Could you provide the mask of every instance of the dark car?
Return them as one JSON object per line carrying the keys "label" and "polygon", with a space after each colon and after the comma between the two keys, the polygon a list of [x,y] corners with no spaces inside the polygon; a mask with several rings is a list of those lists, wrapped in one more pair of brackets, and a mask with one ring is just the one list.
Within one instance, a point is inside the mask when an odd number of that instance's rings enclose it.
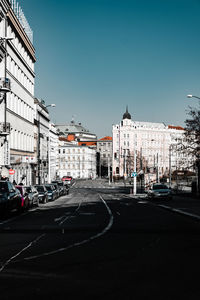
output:
{"label": "dark car", "polygon": [[21,209],[21,196],[18,190],[16,190],[15,186],[9,181],[0,181],[0,213],[1,215],[14,209],[17,209],[19,212]]}
{"label": "dark car", "polygon": [[29,209],[30,205],[30,199],[29,201],[28,193],[26,191],[24,186],[20,185],[16,185],[15,188],[18,189],[21,195],[21,209],[24,210],[24,211]]}
{"label": "dark car", "polygon": [[25,189],[28,194],[30,206],[33,207],[34,205],[39,206],[39,194],[37,190],[34,186],[24,186]]}
{"label": "dark car", "polygon": [[57,183],[53,182],[51,183],[55,188],[56,194],[56,198],[58,198],[61,194],[60,193],[60,189]]}
{"label": "dark car", "polygon": [[52,181],[52,183],[57,183],[59,190],[59,194],[62,195],[68,194],[69,189],[68,186],[65,185],[63,181],[55,180],[56,181]]}
{"label": "dark car", "polygon": [[54,201],[56,199],[57,195],[57,193],[54,185],[50,184],[46,184],[45,186],[47,190],[48,196],[48,200],[50,201]]}
{"label": "dark car", "polygon": [[48,197],[47,190],[45,186],[46,185],[35,185],[35,187],[37,190],[39,194],[38,193],[39,202],[44,203],[48,202]]}
{"label": "dark car", "polygon": [[168,185],[157,183],[155,185],[154,183],[152,187],[148,192],[148,198],[151,199],[166,199],[171,200],[172,198],[172,193],[171,189],[166,186]]}

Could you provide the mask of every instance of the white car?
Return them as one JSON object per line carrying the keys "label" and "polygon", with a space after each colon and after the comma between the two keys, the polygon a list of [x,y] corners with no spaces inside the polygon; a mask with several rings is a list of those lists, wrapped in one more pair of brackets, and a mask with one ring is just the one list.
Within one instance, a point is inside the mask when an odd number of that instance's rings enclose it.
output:
{"label": "white car", "polygon": [[171,200],[172,198],[172,193],[171,189],[167,187],[167,185],[159,183],[155,183],[157,184],[153,184],[152,188],[149,190],[147,195],[149,199],[166,199]]}

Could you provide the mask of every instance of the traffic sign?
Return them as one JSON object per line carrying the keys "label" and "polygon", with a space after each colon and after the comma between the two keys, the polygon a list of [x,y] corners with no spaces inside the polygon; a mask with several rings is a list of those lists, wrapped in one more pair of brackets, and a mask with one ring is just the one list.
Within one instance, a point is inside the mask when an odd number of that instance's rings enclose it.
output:
{"label": "traffic sign", "polygon": [[9,173],[10,175],[14,175],[15,174],[15,170],[11,169],[9,169]]}
{"label": "traffic sign", "polygon": [[137,176],[137,172],[133,172],[131,175],[131,177],[136,177]]}

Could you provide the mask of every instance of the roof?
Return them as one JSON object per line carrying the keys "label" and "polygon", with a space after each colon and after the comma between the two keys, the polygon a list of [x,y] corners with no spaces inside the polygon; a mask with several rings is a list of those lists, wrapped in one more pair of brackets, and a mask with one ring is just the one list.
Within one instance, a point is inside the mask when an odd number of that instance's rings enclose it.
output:
{"label": "roof", "polygon": [[112,137],[108,136],[105,136],[105,137],[98,140],[99,141],[112,141]]}
{"label": "roof", "polygon": [[169,130],[170,129],[183,130],[184,130],[184,128],[180,126],[168,125]]}
{"label": "roof", "polygon": [[164,123],[152,122],[136,121],[133,121],[133,126],[137,126],[147,128],[154,128],[165,129],[166,127],[166,125]]}
{"label": "roof", "polygon": [[90,141],[82,141],[77,143],[79,144],[77,145],[82,146],[96,146],[96,142]]}
{"label": "roof", "polygon": [[128,111],[128,105],[126,108],[126,111],[123,115],[123,119],[131,119],[131,116],[129,112]]}

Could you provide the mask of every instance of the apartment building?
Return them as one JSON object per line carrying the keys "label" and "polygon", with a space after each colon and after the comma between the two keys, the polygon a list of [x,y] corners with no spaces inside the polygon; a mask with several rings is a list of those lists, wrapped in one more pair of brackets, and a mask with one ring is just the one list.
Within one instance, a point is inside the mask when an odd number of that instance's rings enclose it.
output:
{"label": "apartment building", "polygon": [[[144,170],[154,174],[156,168],[157,175],[159,178],[165,175],[169,175],[169,167],[173,173],[173,171],[179,169],[179,170],[189,168],[189,159],[186,153],[179,151],[181,147],[180,146],[184,144],[184,129],[179,126],[168,126],[163,123],[143,122],[133,121],[127,107],[122,120],[119,124],[113,125],[112,132],[113,130],[113,176],[128,177],[133,173],[134,169],[136,169],[138,175],[140,173]],[[133,167],[136,163],[136,168]]]}
{"label": "apartment building", "polygon": [[0,2],[0,36],[1,40],[0,59],[0,77],[2,82],[10,81],[10,91],[1,96],[2,100],[0,106],[0,124],[6,124],[1,131],[1,145],[0,149],[1,155],[1,172],[11,168],[14,172],[14,175],[10,175],[10,180],[14,180],[18,183],[22,181],[26,184],[31,184],[36,161],[34,154],[34,84],[35,78],[34,65],[36,61],[35,54],[35,50],[33,44],[33,33],[23,12],[16,0],[9,1],[5,0]]}
{"label": "apartment building", "polygon": [[58,157],[59,161],[58,168],[58,174],[60,178],[61,178],[66,175],[71,176],[74,178],[89,179],[95,179],[96,177],[96,149],[92,148],[93,147],[82,146],[78,146],[77,144],[69,142],[62,140],[60,140],[59,145],[59,153]]}

